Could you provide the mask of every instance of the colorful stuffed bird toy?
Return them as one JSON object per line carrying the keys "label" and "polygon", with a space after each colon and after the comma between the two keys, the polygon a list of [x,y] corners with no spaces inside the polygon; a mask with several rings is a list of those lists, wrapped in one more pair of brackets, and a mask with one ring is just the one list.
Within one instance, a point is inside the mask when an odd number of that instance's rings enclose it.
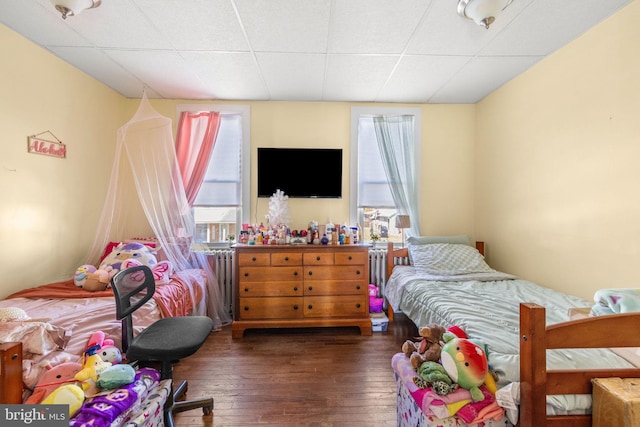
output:
{"label": "colorful stuffed bird toy", "polygon": [[468,339],[462,338],[458,338],[452,333],[446,332],[443,337],[445,344],[442,349],[441,354],[441,358],[442,364],[448,374],[459,386],[469,390],[473,401],[479,401],[484,400],[484,395],[479,388],[486,380],[488,372],[488,363],[486,354],[483,348],[479,345]]}

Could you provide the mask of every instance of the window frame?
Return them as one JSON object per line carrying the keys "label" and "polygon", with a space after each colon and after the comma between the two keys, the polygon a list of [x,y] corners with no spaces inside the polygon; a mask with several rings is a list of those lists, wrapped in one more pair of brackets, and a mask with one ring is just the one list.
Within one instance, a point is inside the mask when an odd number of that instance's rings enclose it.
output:
{"label": "window frame", "polygon": [[421,191],[421,181],[418,179],[421,173],[421,161],[422,109],[418,107],[351,107],[350,136],[350,171],[349,212],[350,222],[354,224],[360,223],[359,210],[357,205],[358,197],[358,130],[361,117],[383,116],[412,115],[414,118],[414,140],[415,178],[418,203],[420,205]]}
{"label": "window frame", "polygon": [[[185,111],[197,112],[198,111],[214,111],[218,112],[222,115],[240,115],[242,119],[241,175],[241,195],[239,208],[236,213],[236,230],[241,230],[241,224],[249,222],[250,214],[250,188],[251,166],[251,149],[250,145],[251,141],[250,133],[251,125],[250,121],[251,117],[250,105],[241,104],[203,104],[180,104],[176,106],[176,115],[178,124],[181,113]],[[211,244],[221,243],[223,242],[211,242]]]}

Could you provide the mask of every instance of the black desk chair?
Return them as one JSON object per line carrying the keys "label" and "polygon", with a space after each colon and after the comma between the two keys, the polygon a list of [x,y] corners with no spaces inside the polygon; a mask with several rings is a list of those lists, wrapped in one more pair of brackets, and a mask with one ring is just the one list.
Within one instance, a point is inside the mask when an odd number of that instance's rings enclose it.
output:
{"label": "black desk chair", "polygon": [[[214,322],[207,316],[189,316],[162,318],[150,325],[134,338],[132,318],[133,313],[153,296],[155,289],[155,282],[151,269],[146,266],[135,266],[119,272],[110,280],[115,295],[117,319],[122,321],[122,350],[129,362],[136,361],[141,364],[160,364],[161,379],[173,379],[172,364],[193,354],[202,346],[212,329]],[[188,401],[179,401],[186,393],[188,386],[187,381],[182,381],[180,385],[174,388],[172,382],[172,392],[168,397],[164,407],[165,426],[174,427],[173,414],[202,407],[205,416],[213,412],[213,398],[206,398]]]}

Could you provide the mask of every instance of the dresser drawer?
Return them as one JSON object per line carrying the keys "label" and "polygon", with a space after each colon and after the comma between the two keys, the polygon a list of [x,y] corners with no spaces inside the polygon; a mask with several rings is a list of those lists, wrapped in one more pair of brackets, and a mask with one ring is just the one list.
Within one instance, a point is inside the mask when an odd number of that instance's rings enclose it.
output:
{"label": "dresser drawer", "polygon": [[275,297],[253,298],[241,298],[239,302],[239,316],[241,320],[260,319],[298,319],[303,317],[304,313],[302,297]]}
{"label": "dresser drawer", "polygon": [[245,282],[240,285],[239,290],[240,297],[265,297],[288,296],[303,296],[303,284],[301,280],[299,281],[271,282]]}
{"label": "dresser drawer", "polygon": [[366,265],[368,262],[368,252],[361,252],[339,252],[335,253],[335,265]]}
{"label": "dresser drawer", "polygon": [[303,254],[303,265],[333,265],[335,257],[333,252],[311,252]]}
{"label": "dresser drawer", "polygon": [[271,253],[271,265],[273,266],[302,265],[302,253]]}
{"label": "dresser drawer", "polygon": [[332,280],[331,281],[325,280],[315,280],[313,281],[306,281],[304,285],[304,295],[307,296],[332,295],[359,295],[361,296],[368,295],[368,288],[360,281],[355,280],[351,281],[346,281],[342,280],[338,281]]}
{"label": "dresser drawer", "polygon": [[341,297],[331,296],[322,296],[304,297],[304,317],[341,317],[364,316],[368,316],[368,299],[360,296],[345,296]]}
{"label": "dresser drawer", "polygon": [[272,268],[254,267],[240,267],[239,272],[239,278],[238,278],[240,286],[247,282],[259,282],[282,281],[299,281],[303,280],[302,276],[303,270],[301,266],[297,267],[276,267]]}
{"label": "dresser drawer", "polygon": [[304,266],[304,280],[365,280],[367,272],[362,264],[357,266]]}
{"label": "dresser drawer", "polygon": [[271,255],[268,253],[240,253],[238,259],[239,265],[246,266],[269,266],[271,263]]}

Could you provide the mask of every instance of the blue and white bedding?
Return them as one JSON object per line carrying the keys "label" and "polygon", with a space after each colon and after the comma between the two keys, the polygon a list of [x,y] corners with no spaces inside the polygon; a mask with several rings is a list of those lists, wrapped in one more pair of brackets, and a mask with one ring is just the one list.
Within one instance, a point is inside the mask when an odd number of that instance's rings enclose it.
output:
{"label": "blue and white bedding", "polygon": [[613,289],[602,289],[597,291],[594,295],[594,299],[595,303],[592,308],[591,315],[595,316],[611,314],[615,314],[635,312],[640,312],[640,289],[622,288],[615,288]]}
{"label": "blue and white bedding", "polygon": [[[592,306],[592,302],[543,287],[521,279],[491,271],[469,272],[463,271],[458,274],[445,274],[447,280],[428,280],[430,272],[425,272],[420,265],[396,266],[385,288],[385,295],[394,310],[403,312],[418,326],[436,322],[444,327],[459,326],[471,337],[487,344],[489,363],[499,376],[499,387],[519,380],[519,307],[521,302],[536,303],[545,307],[547,324],[569,321],[569,308],[575,307],[588,308]],[[575,350],[555,350],[546,352],[548,369],[633,367],[630,363],[607,349],[579,349]],[[590,410],[592,398],[588,395],[548,396],[548,414],[583,413]]]}

